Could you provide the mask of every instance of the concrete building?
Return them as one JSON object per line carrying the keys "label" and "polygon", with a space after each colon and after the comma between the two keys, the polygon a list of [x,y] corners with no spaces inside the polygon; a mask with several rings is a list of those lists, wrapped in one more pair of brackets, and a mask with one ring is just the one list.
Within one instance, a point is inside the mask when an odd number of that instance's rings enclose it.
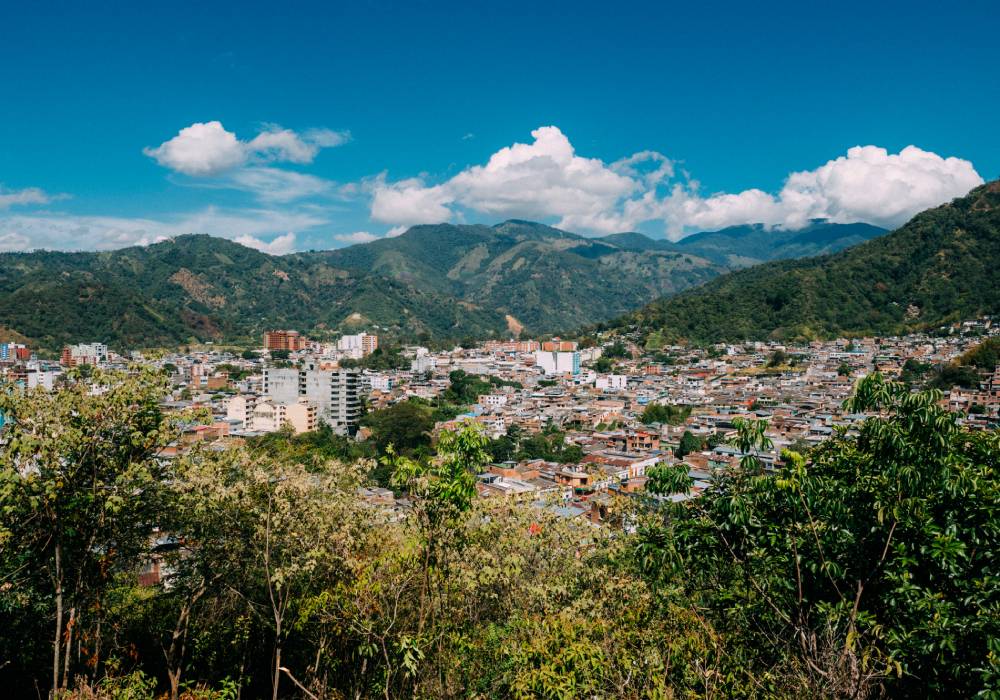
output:
{"label": "concrete building", "polygon": [[307,362],[303,369],[299,371],[299,394],[318,406],[320,418],[338,432],[353,435],[357,429],[361,411],[361,376],[359,370],[344,368],[325,370],[317,369],[315,362]]}
{"label": "concrete building", "polygon": [[437,359],[428,354],[418,354],[411,363],[411,371],[415,373],[420,373],[433,372],[437,366]]}
{"label": "concrete building", "polygon": [[508,396],[505,394],[486,394],[478,396],[477,403],[485,408],[499,408],[505,406],[508,400]]}
{"label": "concrete building", "polygon": [[264,368],[263,373],[263,393],[271,400],[286,403],[296,401],[301,394],[300,385],[300,371],[293,368]]}
{"label": "concrete building", "polygon": [[627,375],[599,375],[596,380],[595,385],[598,390],[607,391],[624,391],[627,387]]}
{"label": "concrete building", "polygon": [[0,343],[0,361],[25,361],[30,359],[31,355],[30,349],[25,344],[11,343]]}
{"label": "concrete building", "polygon": [[264,333],[264,346],[266,350],[285,350],[293,352],[306,349],[308,340],[298,332],[293,330],[275,330]]}
{"label": "concrete building", "polygon": [[287,425],[291,426],[296,434],[312,431],[317,428],[317,407],[309,401],[300,399],[294,402],[263,401],[256,404],[253,411],[253,429],[262,432],[273,432],[279,430]]}
{"label": "concrete building", "polygon": [[359,359],[372,353],[378,346],[378,336],[364,333],[353,335],[345,335],[340,338],[337,343],[337,350],[347,356],[354,359]]}
{"label": "concrete building", "polygon": [[254,409],[258,400],[257,396],[253,394],[240,394],[230,398],[226,406],[226,416],[228,421],[236,421],[242,429],[247,431],[254,430]]}
{"label": "concrete building", "polygon": [[49,370],[28,370],[25,375],[26,387],[30,389],[41,387],[48,391],[52,391],[57,377],[60,376],[61,372]]}
{"label": "concrete building", "polygon": [[90,343],[65,346],[61,355],[61,364],[70,367],[83,364],[97,365],[108,361],[108,349],[106,345],[101,343]]}
{"label": "concrete building", "polygon": [[535,352],[535,361],[536,365],[543,370],[546,375],[561,374],[569,374],[576,375],[580,373],[580,356],[579,352],[573,351],[551,351],[541,350]]}

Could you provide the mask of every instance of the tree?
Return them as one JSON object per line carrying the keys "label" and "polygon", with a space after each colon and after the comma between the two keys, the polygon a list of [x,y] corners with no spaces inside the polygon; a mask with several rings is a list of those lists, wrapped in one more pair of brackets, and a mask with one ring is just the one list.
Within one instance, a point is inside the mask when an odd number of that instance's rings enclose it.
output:
{"label": "tree", "polygon": [[786,365],[790,357],[782,350],[778,349],[772,353],[767,363],[767,367],[774,368]]}
{"label": "tree", "polygon": [[447,401],[459,405],[465,405],[474,404],[480,395],[492,392],[492,384],[477,375],[469,374],[462,370],[455,370],[449,373],[450,384],[442,397]]}
{"label": "tree", "polygon": [[427,460],[415,460],[390,454],[384,459],[393,462],[394,485],[404,489],[417,500],[414,511],[421,535],[421,583],[417,636],[419,640],[428,621],[442,602],[434,596],[432,578],[441,575],[447,575],[450,551],[446,542],[449,532],[471,508],[475,492],[475,476],[491,459],[487,449],[489,439],[478,424],[466,423],[459,431],[443,431],[440,437],[437,456]]}
{"label": "tree", "polygon": [[592,365],[593,371],[604,374],[612,372],[614,368],[614,364],[610,357],[602,356],[595,361]]}
{"label": "tree", "polygon": [[763,422],[740,422],[735,444],[745,455],[738,469],[717,476],[709,490],[674,511],[666,534],[653,530],[642,538],[645,546],[670,552],[661,561],[702,604],[716,625],[742,650],[794,675],[807,695],[863,697],[881,686],[888,695],[907,697],[992,695],[1000,678],[995,641],[1000,633],[1000,581],[993,575],[1000,536],[997,506],[1000,501],[1000,435],[962,430],[954,415],[939,406],[940,391],[911,394],[906,386],[874,374],[862,380],[844,410],[871,413],[856,435],[843,431],[803,456],[786,450],[784,464],[773,476],[762,473],[758,455],[769,448]]}
{"label": "tree", "polygon": [[628,358],[630,354],[624,343],[619,340],[603,348],[602,357],[610,359]]}
{"label": "tree", "polygon": [[692,410],[690,406],[683,406],[667,404],[651,403],[646,406],[641,415],[641,420],[644,424],[661,423],[672,425],[680,425],[684,423],[690,415]]}
{"label": "tree", "polygon": [[430,444],[430,433],[434,426],[430,408],[417,401],[400,401],[385,409],[369,412],[360,423],[372,430],[372,438],[380,452],[384,453],[391,444],[398,453],[407,454]]}
{"label": "tree", "polygon": [[683,458],[689,454],[700,451],[703,447],[703,443],[702,439],[696,436],[690,430],[685,430],[675,451],[675,455],[679,458]]}
{"label": "tree", "polygon": [[52,603],[43,607],[53,626],[50,696],[69,686],[75,670],[70,653],[75,635],[85,622],[99,638],[102,599],[111,573],[119,562],[134,559],[148,547],[147,535],[159,503],[163,470],[156,453],[175,435],[171,423],[161,412],[159,403],[167,391],[163,374],[146,368],[135,374],[109,373],[96,369],[90,382],[82,382],[78,372],[70,371],[70,381],[51,394],[41,389],[23,392],[8,388],[0,392],[0,411],[9,418],[6,449],[0,451],[0,531],[16,532],[16,558],[33,561],[33,574],[45,576],[51,586]]}

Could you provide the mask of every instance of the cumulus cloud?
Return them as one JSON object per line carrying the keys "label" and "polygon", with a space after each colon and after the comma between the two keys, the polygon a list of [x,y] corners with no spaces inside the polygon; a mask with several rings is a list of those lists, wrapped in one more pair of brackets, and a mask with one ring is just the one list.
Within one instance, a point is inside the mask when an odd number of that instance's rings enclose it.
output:
{"label": "cumulus cloud", "polygon": [[620,172],[598,160],[577,156],[567,137],[555,126],[546,126],[532,131],[533,142],[529,144],[516,143],[493,154],[486,164],[467,168],[443,184],[428,186],[419,178],[390,183],[383,181],[376,185],[372,202],[372,217],[378,221],[395,224],[436,223],[452,219],[455,205],[494,217],[561,218],[595,219],[638,190],[641,181],[624,172]]}
{"label": "cumulus cloud", "polygon": [[375,186],[371,209],[372,218],[380,222],[394,224],[437,223],[448,221],[452,218],[453,211],[446,205],[453,204],[455,200],[445,186],[428,187],[418,177],[390,184],[383,182]]}
{"label": "cumulus cloud", "polygon": [[351,233],[334,235],[334,239],[341,242],[349,245],[363,243],[368,243],[379,239],[379,237],[367,231],[359,231]]}
{"label": "cumulus cloud", "polygon": [[260,133],[249,141],[240,140],[235,133],[229,131],[218,121],[191,124],[180,130],[177,135],[156,147],[146,147],[143,152],[162,166],[193,177],[214,176],[250,163],[271,162],[311,163],[321,149],[340,145],[349,140],[349,133],[314,128],[301,134],[272,124],[266,125]]}
{"label": "cumulus cloud", "polygon": [[272,245],[277,254],[294,250],[297,238],[294,234],[283,233],[281,243],[263,241],[269,236],[288,231],[305,232],[329,224],[329,218],[319,211],[288,211],[256,208],[232,210],[209,207],[199,211],[156,219],[101,216],[77,216],[65,214],[11,215],[0,218],[0,251],[25,251],[37,249],[68,250],[109,250],[135,245],[145,245],[186,233],[203,233],[239,240],[248,246],[247,239],[252,238],[262,245]]}
{"label": "cumulus cloud", "polygon": [[0,210],[8,209],[13,206],[34,205],[46,204],[57,199],[63,199],[66,195],[51,195],[39,188],[33,187],[18,190],[6,188],[0,185]]}
{"label": "cumulus cloud", "polygon": [[194,177],[214,175],[243,164],[247,158],[247,145],[238,140],[235,134],[226,130],[218,120],[204,123],[196,123],[181,129],[176,136],[155,148],[147,147],[143,152],[162,166]]}
{"label": "cumulus cloud", "polygon": [[296,243],[296,236],[293,232],[289,232],[283,235],[280,235],[267,242],[253,236],[247,235],[240,236],[234,239],[235,242],[268,254],[275,255],[284,255],[294,251]]}
{"label": "cumulus cloud", "polygon": [[675,163],[660,152],[645,150],[610,163],[578,155],[569,140],[556,126],[546,126],[532,131],[533,143],[516,143],[493,154],[485,164],[471,166],[438,185],[419,177],[391,182],[383,174],[367,184],[372,196],[370,214],[374,220],[399,226],[461,219],[464,210],[495,218],[505,217],[538,218],[570,230],[599,233],[633,230],[643,224],[659,226],[673,238],[697,230],[710,230],[738,224],[755,223],[799,229],[815,218],[841,223],[861,221],[895,228],[917,212],[963,195],[983,181],[970,162],[909,146],[895,155],[877,146],[859,146],[813,170],[791,173],[779,192],[771,193],[755,188],[736,193],[701,194],[698,182],[676,172]]}
{"label": "cumulus cloud", "polygon": [[668,197],[654,205],[650,213],[666,222],[670,233],[677,235],[688,229],[710,229],[745,223],[759,223],[793,229],[800,228],[813,219],[824,219],[838,223],[865,222],[889,228],[899,227],[917,213],[963,195],[984,181],[969,161],[951,157],[945,158],[914,146],[908,146],[897,154],[890,154],[886,149],[873,146],[858,146],[814,170],[791,173],[779,193],[773,195],[754,188],[735,194],[719,194],[701,197],[695,188],[676,186]]}

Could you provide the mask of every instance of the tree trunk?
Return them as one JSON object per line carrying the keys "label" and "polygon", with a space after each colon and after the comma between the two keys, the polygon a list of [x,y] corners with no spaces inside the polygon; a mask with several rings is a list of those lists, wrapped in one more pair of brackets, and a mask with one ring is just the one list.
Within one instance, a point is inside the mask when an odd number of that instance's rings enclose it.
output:
{"label": "tree trunk", "polygon": [[69,618],[65,635],[65,650],[63,656],[63,674],[61,688],[67,688],[69,681],[69,670],[71,658],[71,651],[74,627],[76,622],[76,608],[74,605],[70,610]]}
{"label": "tree trunk", "polygon": [[171,700],[176,700],[179,696],[179,690],[180,668],[175,669],[168,669],[168,677],[170,685],[170,694]]}
{"label": "tree trunk", "polygon": [[275,660],[275,666],[273,684],[273,691],[272,700],[277,700],[279,687],[281,662],[281,654],[280,631],[279,636],[276,637]]}
{"label": "tree trunk", "polygon": [[52,687],[50,697],[55,698],[59,688],[60,655],[61,649],[63,601],[63,574],[61,566],[61,545],[56,541],[54,554],[55,560],[55,586],[56,608],[55,631],[53,643]]}
{"label": "tree trunk", "polygon": [[100,664],[100,657],[102,637],[102,627],[103,605],[98,610],[96,625],[95,640],[95,647],[92,659],[93,669],[92,678],[92,682],[96,682],[97,677]]}

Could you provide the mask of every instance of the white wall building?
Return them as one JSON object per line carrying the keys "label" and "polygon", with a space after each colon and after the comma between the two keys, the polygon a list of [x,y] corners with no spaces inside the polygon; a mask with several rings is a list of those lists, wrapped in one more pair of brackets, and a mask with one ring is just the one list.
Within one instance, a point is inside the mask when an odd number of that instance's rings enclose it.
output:
{"label": "white wall building", "polygon": [[299,395],[306,398],[318,407],[320,418],[336,431],[346,434],[353,434],[357,429],[361,409],[360,372],[355,369],[342,368],[331,370],[318,370],[314,362],[307,362],[303,369],[299,371]]}
{"label": "white wall building", "polygon": [[621,391],[626,389],[627,385],[627,375],[613,375],[599,375],[596,380],[595,385],[598,390],[611,391]]}
{"label": "white wall building", "polygon": [[480,395],[477,400],[480,406],[491,408],[498,408],[506,405],[508,400],[507,394],[486,394],[484,395]]}
{"label": "white wall building", "polygon": [[579,351],[566,352],[554,351],[555,352],[543,351],[535,351],[535,361],[536,365],[543,370],[546,375],[561,374],[570,374],[574,375],[579,374],[581,360]]}
{"label": "white wall building", "polygon": [[50,370],[31,370],[26,373],[26,388],[31,389],[41,387],[48,391],[52,391],[56,378],[60,376],[61,372]]}
{"label": "white wall building", "polygon": [[296,401],[300,395],[300,371],[293,368],[265,368],[263,372],[263,392],[270,399],[282,402],[289,402]]}
{"label": "white wall building", "polygon": [[230,398],[227,404],[227,420],[236,421],[240,424],[243,430],[251,431],[255,429],[253,420],[254,412],[254,408],[258,400],[258,396],[251,394],[240,394]]}
{"label": "white wall building", "polygon": [[72,358],[82,364],[86,363],[91,364],[103,363],[108,361],[108,350],[107,345],[100,343],[90,343],[88,344],[80,344],[69,346],[69,353]]}

